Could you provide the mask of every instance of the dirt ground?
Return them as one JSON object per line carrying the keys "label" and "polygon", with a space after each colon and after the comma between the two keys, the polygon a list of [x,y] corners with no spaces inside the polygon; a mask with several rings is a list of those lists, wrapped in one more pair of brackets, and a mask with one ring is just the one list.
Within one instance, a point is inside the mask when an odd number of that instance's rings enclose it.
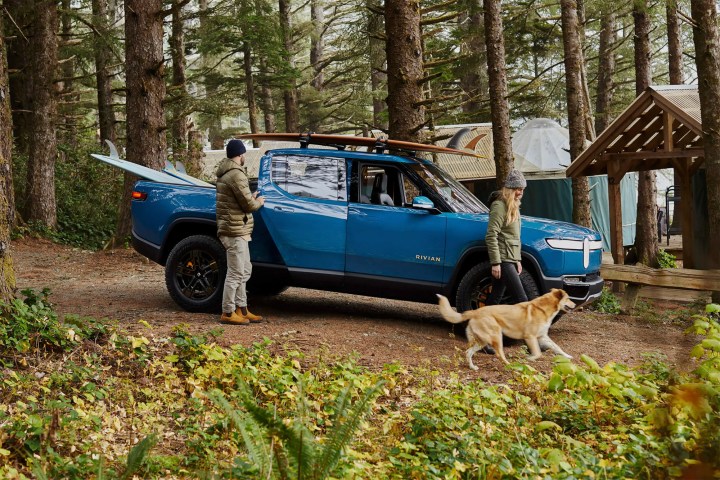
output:
{"label": "dirt ground", "polygon": [[[500,382],[508,375],[501,362],[493,356],[477,353],[474,362],[481,368],[477,373],[467,369],[464,357],[465,341],[462,335],[441,319],[435,305],[405,302],[293,288],[275,297],[250,299],[251,310],[266,317],[266,322],[247,326],[220,325],[217,315],[184,312],[172,301],[165,288],[163,267],[152,263],[130,249],[92,252],[54,244],[45,240],[21,239],[11,244],[18,290],[51,288],[50,300],[59,314],[74,314],[108,319],[134,335],[166,337],[174,326],[184,323],[189,331],[200,335],[222,327],[218,342],[224,345],[240,344],[249,345],[266,337],[272,341],[272,349],[279,353],[292,350],[304,351],[308,362],[319,356],[339,358],[356,354],[360,363],[375,369],[396,361],[409,366],[426,366],[442,371],[454,371],[464,378],[480,378],[489,382]],[[671,301],[647,300],[643,314],[636,316],[600,314],[586,309],[568,314],[551,328],[551,338],[578,361],[581,354],[589,355],[602,365],[612,361],[631,365],[642,363],[645,353],[661,353],[678,369],[692,369],[688,353],[698,340],[682,333],[689,324],[688,305]],[[526,351],[523,343],[511,343],[505,350],[511,360],[524,358]],[[551,368],[552,354],[548,352],[533,365],[541,371],[548,372]],[[148,329],[142,321],[149,323],[153,329]]]}

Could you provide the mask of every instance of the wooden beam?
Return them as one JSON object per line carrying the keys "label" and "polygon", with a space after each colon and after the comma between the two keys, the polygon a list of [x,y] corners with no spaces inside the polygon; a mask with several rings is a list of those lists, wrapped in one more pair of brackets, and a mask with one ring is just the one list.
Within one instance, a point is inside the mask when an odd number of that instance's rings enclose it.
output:
{"label": "wooden beam", "polygon": [[682,268],[676,268],[654,269],[641,264],[633,265],[601,264],[601,275],[604,280],[625,282],[634,284],[691,290],[710,291],[717,291],[720,287],[720,270],[702,270]]}
{"label": "wooden beam", "polygon": [[610,158],[617,158],[621,160],[634,159],[678,158],[699,157],[704,156],[704,150],[700,148],[692,148],[694,149],[667,151],[641,151],[631,152],[609,153],[606,155]]}
{"label": "wooden beam", "polygon": [[630,127],[620,135],[618,137],[606,151],[616,153],[625,149],[628,142],[632,141],[637,135],[646,130],[656,122],[658,121],[661,111],[657,106],[653,105],[633,122]]}

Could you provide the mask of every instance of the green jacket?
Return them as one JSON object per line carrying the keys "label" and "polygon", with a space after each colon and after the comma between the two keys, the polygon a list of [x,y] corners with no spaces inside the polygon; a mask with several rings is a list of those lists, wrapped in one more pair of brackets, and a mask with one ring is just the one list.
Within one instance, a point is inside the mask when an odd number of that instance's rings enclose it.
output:
{"label": "green jacket", "polygon": [[233,237],[251,235],[254,223],[252,212],[257,211],[261,205],[252,195],[249,186],[249,182],[245,167],[238,165],[235,161],[226,158],[219,163],[216,173],[217,177],[216,192],[216,210],[218,235]]}
{"label": "green jacket", "polygon": [[507,207],[502,198],[498,198],[491,203],[487,232],[485,238],[491,265],[496,265],[502,262],[517,262],[521,261],[521,246],[520,237],[521,223],[520,219],[506,226]]}

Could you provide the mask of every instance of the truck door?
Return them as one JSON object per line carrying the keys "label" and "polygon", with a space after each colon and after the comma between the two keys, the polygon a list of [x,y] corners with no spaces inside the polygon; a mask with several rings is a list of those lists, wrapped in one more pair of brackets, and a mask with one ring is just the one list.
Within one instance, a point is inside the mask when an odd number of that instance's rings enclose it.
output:
{"label": "truck door", "polygon": [[346,167],[344,158],[307,155],[277,154],[272,157],[271,182],[263,187],[262,194],[266,200],[265,206],[259,211],[287,267],[297,269],[344,272],[345,262],[345,246],[347,207]]}
{"label": "truck door", "polygon": [[362,164],[353,166],[353,175],[347,225],[346,273],[437,283],[442,283],[445,246],[446,218],[444,214],[432,214],[427,211],[411,209],[413,198],[421,194],[417,186],[395,166]]}

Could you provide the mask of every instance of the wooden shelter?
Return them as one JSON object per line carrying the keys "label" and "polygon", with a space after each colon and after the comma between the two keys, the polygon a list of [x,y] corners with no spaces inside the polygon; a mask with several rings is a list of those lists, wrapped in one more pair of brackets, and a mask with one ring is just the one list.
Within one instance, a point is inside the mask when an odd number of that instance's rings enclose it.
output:
{"label": "wooden shelter", "polygon": [[608,175],[611,250],[615,264],[622,264],[624,259],[620,189],[620,181],[627,172],[673,168],[681,184],[680,198],[685,200],[680,202],[683,254],[683,262],[686,269],[695,267],[692,238],[693,226],[692,177],[704,160],[703,140],[698,90],[696,85],[651,86],[635,99],[566,170],[567,177],[577,177],[604,174]]}

